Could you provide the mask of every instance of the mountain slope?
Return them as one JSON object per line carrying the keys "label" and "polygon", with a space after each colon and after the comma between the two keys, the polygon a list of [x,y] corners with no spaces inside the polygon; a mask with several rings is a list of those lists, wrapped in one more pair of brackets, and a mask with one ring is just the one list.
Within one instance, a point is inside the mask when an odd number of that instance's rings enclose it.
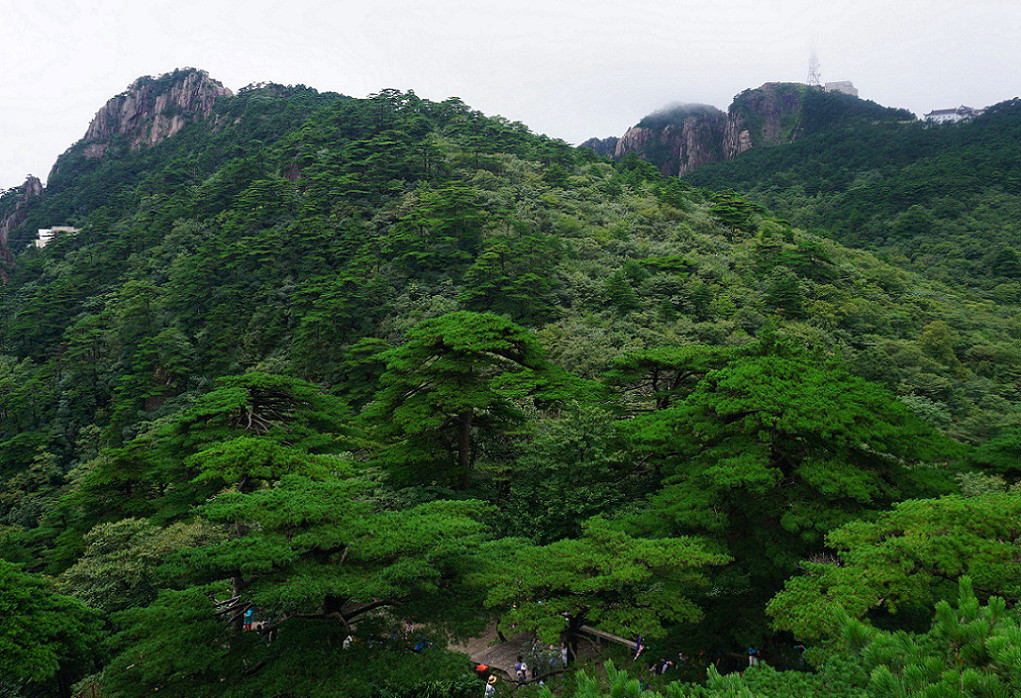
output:
{"label": "mountain slope", "polygon": [[[582,152],[536,138],[514,125],[481,117],[455,102],[432,104],[395,92],[360,101],[296,90],[262,88],[223,102],[214,117],[157,146],[90,163],[76,179],[60,180],[28,217],[34,221],[80,221],[83,233],[22,256],[16,277],[4,291],[4,346],[16,356],[62,356],[77,326],[107,325],[127,298],[118,289],[143,284],[158,309],[158,326],[183,330],[204,373],[254,366],[274,356],[317,380],[331,375],[307,341],[310,318],[325,309],[323,294],[357,294],[336,308],[360,306],[362,311],[317,340],[339,358],[362,335],[400,336],[401,315],[419,316],[429,304],[454,309],[497,244],[540,246],[562,250],[545,258],[543,304],[553,305],[545,332],[565,347],[553,346],[554,354],[577,355],[570,367],[596,376],[614,352],[669,338],[739,342],[778,312],[767,300],[765,285],[789,279],[803,306],[783,321],[853,357],[876,348],[869,334],[912,345],[928,322],[948,321],[966,335],[953,350],[969,367],[972,346],[1013,345],[1009,329],[990,318],[981,330],[953,313],[972,313],[967,297],[949,289],[924,291],[932,299],[918,305],[920,281],[862,255],[799,236],[780,223],[750,224],[753,232],[735,231],[716,215],[729,204],[672,183],[586,163]],[[464,209],[481,215],[475,231],[458,231],[450,242],[399,242],[412,216],[447,216]],[[975,409],[949,386],[916,394],[939,405],[958,404],[961,416]],[[616,347],[582,349],[594,313]],[[959,382],[958,366],[926,363],[926,373]],[[112,381],[133,350],[129,345],[109,355]],[[614,287],[632,301],[617,309],[608,304]],[[920,388],[891,375],[886,381],[911,393]],[[100,406],[112,398],[113,383],[96,390]],[[678,269],[650,267],[657,258],[677,259]],[[271,123],[276,142],[256,137]],[[427,252],[445,261],[413,261]],[[588,350],[604,355],[597,361],[582,355]],[[493,298],[471,307],[493,308]],[[891,319],[906,312],[909,321]]]}
{"label": "mountain slope", "polygon": [[[770,629],[765,604],[807,560],[826,559],[828,532],[908,501],[956,491],[956,462],[977,443],[1018,425],[1021,325],[1016,307],[980,299],[965,288],[931,280],[792,225],[734,194],[698,189],[633,157],[614,163],[452,100],[436,103],[390,89],[361,100],[294,86],[261,85],[216,98],[209,112],[157,143],[133,148],[130,133],[93,159],[76,143],[58,163],[59,178],[23,208],[13,276],[0,290],[0,569],[41,617],[61,608],[71,630],[53,641],[47,622],[27,625],[49,650],[78,637],[46,676],[0,676],[0,690],[16,680],[39,695],[71,695],[67,677],[91,676],[106,695],[247,696],[262,693],[292,697],[376,696],[382,682],[405,693],[477,694],[480,686],[463,679],[465,659],[444,648],[498,621],[577,647],[579,626],[657,638],[675,650],[728,652],[751,636],[790,645]],[[33,228],[64,223],[81,228],[38,249],[27,245]],[[107,645],[88,639],[79,627],[116,629]],[[192,79],[186,71],[166,83],[170,91]],[[248,609],[260,626],[245,630]]]}
{"label": "mountain slope", "polygon": [[941,126],[918,124],[847,124],[807,136],[791,145],[755,150],[730,163],[716,164],[686,175],[693,183],[714,187],[730,187],[746,193],[802,227],[820,230],[844,243],[883,252],[891,260],[902,261],[931,277],[975,287],[994,300],[1017,302],[1021,297],[1021,226],[1021,100],[1016,99],[993,106],[972,122]]}

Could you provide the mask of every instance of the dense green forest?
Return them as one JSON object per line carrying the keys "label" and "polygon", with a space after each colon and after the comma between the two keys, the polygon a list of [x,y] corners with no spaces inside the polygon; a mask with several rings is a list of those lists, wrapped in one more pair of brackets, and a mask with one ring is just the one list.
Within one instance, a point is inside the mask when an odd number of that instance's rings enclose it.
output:
{"label": "dense green forest", "polygon": [[845,244],[881,252],[883,259],[921,272],[933,278],[974,288],[985,297],[1004,303],[1018,303],[1021,295],[1021,99],[997,103],[972,121],[941,125],[922,122],[860,121],[808,133],[792,144],[752,149],[731,162],[709,165],[686,176],[691,183],[714,188],[734,188],[799,226],[833,238]]}
{"label": "dense green forest", "polygon": [[[80,143],[65,153],[12,241],[17,263],[0,303],[0,696],[346,697],[483,696],[484,684],[458,646],[488,632],[527,638],[528,683],[500,674],[498,695],[575,697],[1006,696],[1021,692],[1021,489],[1021,316],[1010,298],[991,297],[973,278],[935,280],[795,226],[734,192],[695,187],[632,158],[615,164],[452,99],[436,103],[389,89],[361,100],[299,87],[261,85],[220,100],[213,114],[149,149],[115,142],[102,158],[87,158]],[[39,250],[28,245],[36,227],[77,226]],[[636,642],[636,649],[592,645],[590,627]],[[567,667],[540,647],[565,646]],[[17,194],[0,196],[0,216]]]}

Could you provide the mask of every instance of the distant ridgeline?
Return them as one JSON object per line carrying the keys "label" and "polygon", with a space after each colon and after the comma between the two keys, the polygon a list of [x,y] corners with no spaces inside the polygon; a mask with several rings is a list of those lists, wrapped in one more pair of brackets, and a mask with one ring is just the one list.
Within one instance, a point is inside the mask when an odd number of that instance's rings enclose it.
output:
{"label": "distant ridgeline", "polygon": [[669,107],[645,117],[620,138],[591,139],[581,145],[618,159],[632,154],[655,165],[664,174],[682,176],[708,164],[732,160],[739,154],[753,147],[790,143],[802,137],[839,124],[858,121],[902,121],[915,119],[909,111],[884,107],[846,92],[855,89],[842,83],[829,83],[825,89],[798,83],[775,82],[738,94],[726,113],[707,105],[681,105]]}

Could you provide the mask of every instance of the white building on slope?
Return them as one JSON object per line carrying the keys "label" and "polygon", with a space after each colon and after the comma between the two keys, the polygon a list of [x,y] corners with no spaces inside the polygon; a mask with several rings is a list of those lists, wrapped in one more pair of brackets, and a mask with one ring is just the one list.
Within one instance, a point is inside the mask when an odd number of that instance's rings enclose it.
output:
{"label": "white building on slope", "polygon": [[982,114],[986,110],[982,109],[975,109],[963,105],[956,108],[935,110],[923,116],[925,120],[935,123],[954,123],[974,118]]}
{"label": "white building on slope", "polygon": [[856,97],[860,94],[851,81],[844,80],[844,81],[825,82],[824,89],[827,92],[838,92],[851,95]]}
{"label": "white building on slope", "polygon": [[78,233],[79,229],[68,226],[55,226],[51,228],[38,229],[38,238],[35,242],[35,248],[44,248],[57,234],[64,233]]}

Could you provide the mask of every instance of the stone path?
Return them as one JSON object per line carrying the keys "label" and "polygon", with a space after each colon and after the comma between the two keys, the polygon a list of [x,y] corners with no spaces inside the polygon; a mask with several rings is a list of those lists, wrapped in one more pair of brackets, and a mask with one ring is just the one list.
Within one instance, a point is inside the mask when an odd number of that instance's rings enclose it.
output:
{"label": "stone path", "polygon": [[530,644],[531,636],[527,633],[522,633],[510,638],[505,642],[500,641],[494,624],[486,629],[484,633],[463,643],[451,645],[449,649],[467,654],[475,664],[484,663],[492,668],[504,672],[508,677],[513,676],[513,667],[518,655],[524,654],[524,650]]}

